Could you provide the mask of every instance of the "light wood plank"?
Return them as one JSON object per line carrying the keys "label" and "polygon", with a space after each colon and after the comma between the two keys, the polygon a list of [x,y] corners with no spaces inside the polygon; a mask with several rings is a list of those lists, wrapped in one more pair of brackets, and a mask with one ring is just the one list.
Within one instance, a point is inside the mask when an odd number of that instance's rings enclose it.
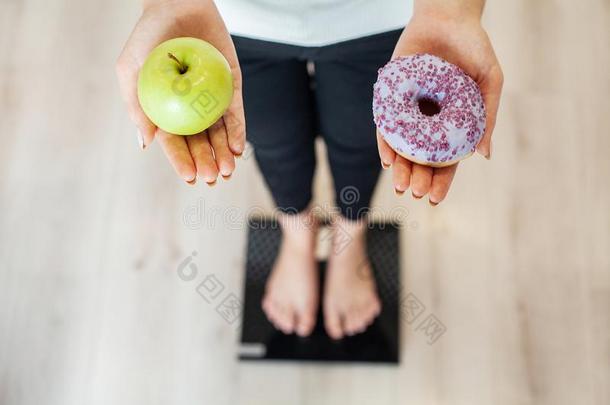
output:
{"label": "light wood plank", "polygon": [[[113,63],[139,12],[135,3],[120,1],[6,1],[0,2],[0,137],[0,404],[164,404],[168,403],[255,404],[415,403],[420,404],[610,404],[610,190],[607,185],[610,174],[610,9],[607,1],[529,0],[488,2],[485,21],[505,70],[506,82],[491,162],[475,157],[462,164],[447,202],[432,210],[426,202],[394,197],[388,172],[382,178],[373,204],[389,216],[400,203],[410,212],[402,235],[404,291],[415,294],[448,330],[431,346],[416,325],[403,324],[403,355],[400,367],[236,363],[237,326],[227,324],[195,290],[206,275],[214,273],[229,291],[240,296],[245,232],[239,221],[256,206],[268,212],[273,206],[252,158],[242,159],[230,183],[221,182],[213,189],[189,188],[175,178],[156,145],[141,153],[115,86]],[[175,267],[195,250],[198,276],[192,283],[177,278]],[[322,163],[316,185],[318,203],[330,203],[328,165]],[[183,213],[203,200],[206,223],[184,223]],[[221,219],[229,206],[236,217]]]}

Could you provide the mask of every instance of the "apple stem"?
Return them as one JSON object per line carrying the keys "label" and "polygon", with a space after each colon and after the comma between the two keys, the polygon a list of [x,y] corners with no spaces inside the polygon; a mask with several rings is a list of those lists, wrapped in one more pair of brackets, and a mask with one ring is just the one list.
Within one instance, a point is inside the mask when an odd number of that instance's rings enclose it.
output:
{"label": "apple stem", "polygon": [[168,57],[176,62],[179,66],[179,70],[180,74],[182,74],[186,72],[188,68],[187,67],[187,66],[182,63],[178,58],[171,53],[168,52]]}

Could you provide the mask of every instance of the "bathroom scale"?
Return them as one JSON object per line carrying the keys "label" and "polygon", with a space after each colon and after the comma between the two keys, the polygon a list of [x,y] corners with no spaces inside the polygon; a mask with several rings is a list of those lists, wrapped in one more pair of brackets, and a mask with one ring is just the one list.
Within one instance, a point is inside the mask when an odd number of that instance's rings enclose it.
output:
{"label": "bathroom scale", "polygon": [[[275,220],[270,218],[249,218],[248,223],[247,254],[241,329],[241,339],[239,349],[239,359],[245,361],[268,361],[272,360],[303,361],[380,363],[399,364],[399,308],[400,298],[399,253],[399,225],[395,223],[379,222],[370,224],[367,233],[367,248],[382,306],[380,314],[365,332],[338,340],[331,339],[325,332],[320,304],[315,328],[309,337],[301,337],[295,334],[287,335],[276,329],[267,319],[261,307],[266,281],[278,253],[281,241],[281,230]],[[323,297],[325,261],[319,261],[321,295]]]}

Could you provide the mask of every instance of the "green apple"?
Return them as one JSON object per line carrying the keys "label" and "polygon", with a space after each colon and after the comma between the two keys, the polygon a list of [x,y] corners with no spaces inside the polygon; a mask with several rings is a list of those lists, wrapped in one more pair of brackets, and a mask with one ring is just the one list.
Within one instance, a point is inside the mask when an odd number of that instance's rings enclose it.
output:
{"label": "green apple", "polygon": [[213,46],[205,41],[196,38],[183,37],[172,39],[162,43],[151,51],[139,73],[138,82],[138,97],[143,111],[156,126],[169,133],[179,135],[193,135],[205,130],[217,121],[225,112],[231,101],[233,93],[232,75],[229,64],[222,54]]}

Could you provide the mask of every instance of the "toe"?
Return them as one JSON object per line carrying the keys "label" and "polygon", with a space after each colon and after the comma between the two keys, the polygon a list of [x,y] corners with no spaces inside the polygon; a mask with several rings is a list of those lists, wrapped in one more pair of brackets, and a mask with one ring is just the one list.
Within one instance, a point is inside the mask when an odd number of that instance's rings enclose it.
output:
{"label": "toe", "polygon": [[345,333],[349,336],[356,334],[361,329],[363,325],[362,316],[361,312],[358,310],[351,310],[346,317],[345,324]]}
{"label": "toe", "polygon": [[267,296],[265,296],[262,301],[261,304],[261,306],[264,312],[267,314],[272,311],[272,300]]}
{"label": "toe", "polygon": [[289,308],[284,307],[280,307],[279,313],[277,317],[277,322],[279,326],[281,331],[286,334],[291,334],[294,330],[294,312]]}
{"label": "toe", "polygon": [[262,302],[261,306],[265,314],[270,322],[274,324],[275,320],[274,321],[276,311],[272,302],[268,297],[265,297]]}
{"label": "toe", "polygon": [[370,320],[374,320],[380,313],[382,308],[381,303],[378,299],[377,299],[372,307],[372,316],[371,314],[372,319]]}
{"label": "toe", "polygon": [[343,332],[340,318],[338,313],[334,311],[330,310],[325,312],[324,323],[327,334],[333,339],[337,340],[343,338]]}
{"label": "toe", "polygon": [[297,316],[297,320],[295,329],[297,334],[302,337],[310,335],[315,325],[315,320],[313,314],[304,313],[306,314],[300,314]]}
{"label": "toe", "polygon": [[362,333],[367,329],[369,325],[366,321],[365,319],[360,319],[357,324],[356,326],[353,334],[358,334]]}
{"label": "toe", "polygon": [[367,326],[373,323],[376,318],[379,314],[381,309],[381,307],[380,303],[376,300],[376,301],[362,309],[362,320]]}
{"label": "toe", "polygon": [[376,319],[380,312],[381,306],[379,302],[376,300],[373,304],[369,305],[365,308],[362,309],[362,315],[361,319],[362,325],[362,329],[368,328]]}
{"label": "toe", "polygon": [[278,303],[270,299],[263,299],[262,307],[269,321],[273,324],[275,328],[287,334],[292,333],[291,322],[289,312],[288,310]]}

